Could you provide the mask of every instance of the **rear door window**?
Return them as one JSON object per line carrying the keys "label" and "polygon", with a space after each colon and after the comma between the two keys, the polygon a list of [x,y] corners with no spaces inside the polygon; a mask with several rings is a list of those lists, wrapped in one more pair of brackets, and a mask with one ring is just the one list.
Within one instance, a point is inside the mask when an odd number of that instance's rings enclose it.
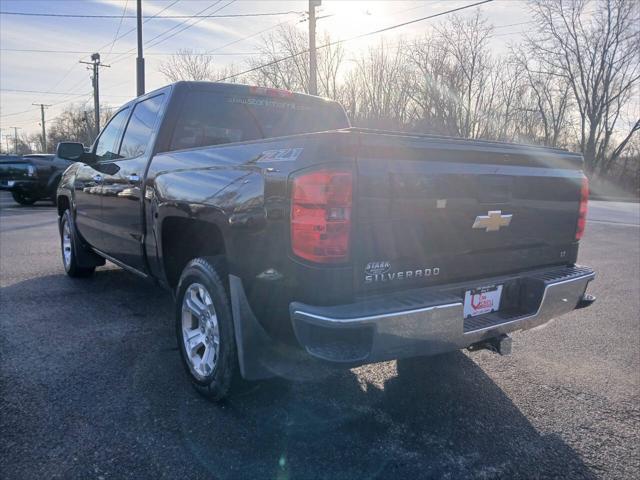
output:
{"label": "rear door window", "polygon": [[151,138],[160,109],[164,98],[164,94],[160,94],[142,101],[136,105],[125,131],[120,150],[120,157],[128,159],[137,157],[144,154]]}
{"label": "rear door window", "polygon": [[107,160],[111,160],[119,158],[117,153],[119,141],[121,137],[122,130],[128,114],[129,109],[125,108],[114,115],[102,132],[97,142],[95,149],[95,155],[98,161]]}

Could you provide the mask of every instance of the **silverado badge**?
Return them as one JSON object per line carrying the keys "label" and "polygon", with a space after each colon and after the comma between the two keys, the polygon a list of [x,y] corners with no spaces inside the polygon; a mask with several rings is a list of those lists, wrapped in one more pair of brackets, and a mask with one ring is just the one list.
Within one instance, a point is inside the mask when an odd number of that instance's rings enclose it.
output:
{"label": "silverado badge", "polygon": [[502,227],[507,227],[509,226],[513,216],[512,214],[502,215],[501,209],[496,211],[489,211],[487,215],[481,215],[477,216],[474,223],[472,227],[474,229],[480,229],[484,228],[486,232],[493,231],[498,231]]}

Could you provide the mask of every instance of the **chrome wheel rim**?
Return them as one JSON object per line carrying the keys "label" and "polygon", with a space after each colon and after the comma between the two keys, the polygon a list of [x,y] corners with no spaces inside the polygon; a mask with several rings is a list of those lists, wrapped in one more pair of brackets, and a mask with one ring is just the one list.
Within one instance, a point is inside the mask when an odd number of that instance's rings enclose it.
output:
{"label": "chrome wheel rim", "polygon": [[62,249],[64,266],[68,269],[71,261],[72,248],[71,245],[71,235],[68,221],[63,222],[62,243]]}
{"label": "chrome wheel rim", "polygon": [[201,378],[209,376],[214,370],[218,360],[220,343],[219,326],[215,309],[210,295],[206,288],[200,283],[193,283],[186,289],[182,303],[182,334],[185,356],[195,376]]}

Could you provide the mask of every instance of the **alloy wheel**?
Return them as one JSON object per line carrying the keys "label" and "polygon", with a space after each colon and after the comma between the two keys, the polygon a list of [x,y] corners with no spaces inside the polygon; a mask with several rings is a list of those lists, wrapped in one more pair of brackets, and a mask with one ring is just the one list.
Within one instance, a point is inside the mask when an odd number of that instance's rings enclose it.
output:
{"label": "alloy wheel", "polygon": [[185,355],[195,376],[202,379],[212,374],[218,361],[220,345],[220,334],[218,320],[211,296],[204,285],[197,283],[192,283],[184,293],[182,304],[182,333]]}

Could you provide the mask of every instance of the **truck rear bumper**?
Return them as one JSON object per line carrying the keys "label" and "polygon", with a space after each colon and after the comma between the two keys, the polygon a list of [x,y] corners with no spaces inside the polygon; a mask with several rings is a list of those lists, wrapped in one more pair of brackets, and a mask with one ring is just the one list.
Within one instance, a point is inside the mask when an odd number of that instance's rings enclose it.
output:
{"label": "truck rear bumper", "polygon": [[[422,289],[371,298],[347,305],[320,307],[294,302],[290,306],[290,314],[296,336],[302,347],[312,356],[325,361],[348,364],[373,362],[422,355],[431,355],[464,348],[481,341],[514,331],[530,329],[544,324],[554,318],[590,303],[584,301],[587,285],[596,276],[592,269],[581,265],[532,271],[511,276],[499,277],[461,284]],[[504,285],[500,311],[465,319],[463,313],[464,293],[466,289],[495,284]]]}
{"label": "truck rear bumper", "polygon": [[8,180],[4,179],[0,181],[0,190],[11,191],[28,192],[32,192],[38,190],[38,183],[34,180]]}

